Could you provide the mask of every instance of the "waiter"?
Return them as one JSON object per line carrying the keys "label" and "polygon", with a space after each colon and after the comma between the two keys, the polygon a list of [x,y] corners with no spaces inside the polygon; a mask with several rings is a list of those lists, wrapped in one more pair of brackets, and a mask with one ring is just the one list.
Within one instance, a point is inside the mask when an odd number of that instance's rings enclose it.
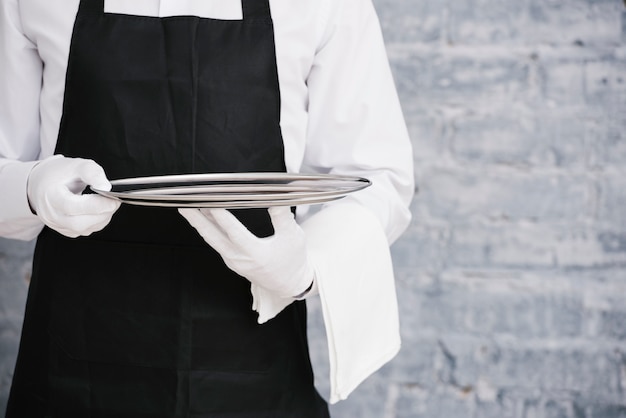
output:
{"label": "waiter", "polygon": [[[373,6],[365,0],[56,0],[0,0],[0,236],[26,240],[38,237],[19,354],[7,412],[8,418],[137,417],[327,417],[327,405],[314,388],[307,344],[305,298],[320,294],[327,331],[331,366],[331,403],[344,398],[364,379],[397,353],[400,344],[393,278],[388,247],[407,227],[413,187],[411,151]],[[369,177],[374,186],[313,212],[299,207],[295,218],[288,207],[234,211],[132,207],[93,194],[81,194],[86,186],[109,189],[109,179],[157,175],[219,172],[318,172]]]}

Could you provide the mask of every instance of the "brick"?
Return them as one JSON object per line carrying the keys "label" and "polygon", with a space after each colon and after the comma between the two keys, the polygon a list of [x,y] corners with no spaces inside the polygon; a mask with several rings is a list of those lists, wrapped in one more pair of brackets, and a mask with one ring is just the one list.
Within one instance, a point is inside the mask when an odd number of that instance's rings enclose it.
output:
{"label": "brick", "polygon": [[0,239],[0,410],[5,410],[18,349],[27,290],[27,284],[26,279],[30,278],[32,252],[34,243]]}
{"label": "brick", "polygon": [[609,44],[614,45],[618,44],[621,38],[621,13],[623,6],[620,1],[610,0],[574,0],[566,2],[562,1],[529,0],[528,6],[529,10],[528,16],[529,20],[525,26],[523,36],[525,41],[531,43],[567,44],[578,43],[584,46]]}
{"label": "brick", "polygon": [[543,94],[546,101],[546,105],[561,108],[580,108],[584,107],[585,100],[584,79],[585,81],[584,62],[580,59],[550,59],[540,60],[540,77],[543,88]]}
{"label": "brick", "polygon": [[497,53],[490,49],[485,50],[471,50],[465,51],[443,50],[409,53],[402,57],[397,56],[392,64],[401,98],[405,101],[410,97],[413,104],[428,109],[444,104],[453,105],[474,106],[478,103],[510,102],[512,98],[525,96],[528,87],[529,61],[521,60],[516,56],[503,50]]}
{"label": "brick", "polygon": [[[544,346],[534,346],[519,340],[505,343],[496,343],[478,340],[474,342],[465,338],[445,337],[445,345],[455,358],[455,376],[460,385],[474,385],[479,378],[487,379],[494,387],[505,388],[514,388],[539,389],[543,393],[547,391],[560,391],[583,392],[595,396],[620,398],[621,394],[619,370],[622,363],[621,355],[615,353],[611,346],[602,347],[598,346],[576,347],[564,342],[560,344],[554,343]],[[492,359],[488,361],[479,361],[477,355],[481,350],[491,354]]]}
{"label": "brick", "polygon": [[449,39],[454,45],[475,44],[514,44],[522,41],[521,35],[525,19],[525,6],[524,2],[489,0],[470,0],[462,2],[450,2],[448,26]]}
{"label": "brick", "polygon": [[[412,288],[402,283],[398,283],[402,329],[405,340],[410,341],[408,356],[414,358],[433,357],[422,348],[414,349],[413,347],[432,343],[433,335],[439,332],[450,332],[471,335],[491,335],[516,336],[520,338],[558,338],[582,335],[584,331],[584,288],[579,290],[561,291],[547,287],[535,288],[531,283],[525,290],[523,279],[509,280],[497,287],[487,283],[499,281],[496,277],[484,281],[481,286],[469,277],[460,276],[457,281],[446,280],[433,282],[432,286]],[[423,370],[421,359],[415,367]],[[550,280],[548,276],[537,281]],[[421,289],[420,293],[415,292],[417,288]]]}
{"label": "brick", "polygon": [[612,339],[622,341],[626,340],[626,311],[614,310],[604,311],[600,312],[598,336],[608,339]]}
{"label": "brick", "polygon": [[9,261],[0,261],[0,312],[5,317],[9,316],[15,313],[19,316],[23,315],[28,287],[26,279],[30,277],[30,263],[26,264],[17,260],[11,260]]}
{"label": "brick", "polygon": [[623,405],[595,405],[591,407],[591,412],[589,416],[591,418],[626,418],[626,405],[622,404]]}
{"label": "brick", "polygon": [[621,253],[626,253],[626,231],[607,231],[599,234],[598,238],[602,246],[603,251],[608,254]]}
{"label": "brick", "polygon": [[521,414],[523,418],[529,418],[533,417],[544,418],[586,418],[585,412],[576,405],[572,399],[553,399],[544,397],[537,399],[528,399],[524,402],[522,414]]}
{"label": "brick", "polygon": [[624,209],[626,206],[626,177],[620,174],[602,176],[599,180],[599,193],[600,193],[598,206],[597,217],[598,221],[607,225],[611,225],[619,231],[626,231],[626,212]]}
{"label": "brick", "polygon": [[34,249],[35,241],[28,241],[28,242],[16,240],[5,239],[0,237],[0,258],[5,257],[15,258],[23,260],[28,260],[32,257],[32,253]]}
{"label": "brick", "polygon": [[321,304],[318,298],[311,298],[307,300],[307,329],[309,344],[310,357],[314,372],[314,379],[315,385],[318,391],[323,397],[327,399],[330,392],[330,381],[329,383],[330,368],[328,356],[328,348],[322,312]]}
{"label": "brick", "polygon": [[448,388],[440,390],[434,393],[422,394],[419,388],[408,386],[402,388],[399,394],[395,408],[395,413],[394,417],[401,418],[439,418],[462,417],[471,417],[474,407],[474,403],[472,397],[466,396],[461,392]]}
{"label": "brick", "polygon": [[0,392],[7,392],[10,386],[11,378],[13,374],[14,366],[17,355],[19,344],[19,339],[20,335],[19,330],[15,330],[14,324],[7,324],[3,320],[0,324],[0,328],[2,331],[0,334],[0,357],[2,360],[0,363]]}
{"label": "brick", "polygon": [[428,111],[418,107],[407,105],[404,109],[405,117],[409,134],[412,140],[415,165],[420,165],[437,159],[446,152],[447,145],[445,135],[445,122],[442,116],[432,111]]}
{"label": "brick", "polygon": [[598,170],[605,170],[611,167],[620,168],[626,166],[626,140],[624,140],[624,126],[626,126],[626,116],[620,110],[626,108],[626,104],[622,106],[615,107],[606,105],[603,107],[606,113],[606,117],[596,119],[587,122],[585,130],[585,139],[589,153],[587,157],[589,167]]}
{"label": "brick", "polygon": [[386,373],[389,381],[390,380],[404,384],[417,384],[426,389],[433,390],[440,382],[438,381],[434,364],[438,349],[436,339],[430,336],[416,332],[416,329],[409,324],[413,322],[407,315],[401,315],[402,347],[400,352],[389,364],[387,370],[381,370],[381,373]]}
{"label": "brick", "polygon": [[583,176],[550,174],[538,175],[509,170],[498,171],[462,170],[435,168],[431,169],[417,167],[417,182],[420,187],[421,192],[414,204],[416,217],[426,217],[426,219],[443,219],[453,222],[463,222],[483,220],[512,220],[573,221],[584,219],[589,212],[586,180]]}
{"label": "brick", "polygon": [[456,290],[441,289],[437,294],[432,294],[417,298],[418,303],[400,312],[406,323],[406,319],[410,314],[415,316],[414,327],[410,329],[408,324],[404,326],[408,333],[414,333],[428,331],[446,330],[450,332],[466,332],[474,326],[466,323],[472,308],[470,299],[472,295]]}
{"label": "brick", "polygon": [[581,228],[571,227],[568,229],[563,229],[555,233],[554,237],[556,253],[556,264],[565,268],[593,268],[620,267],[626,266],[626,248],[622,247],[622,242],[625,238],[626,232],[614,231],[603,229]]}
{"label": "brick", "polygon": [[580,410],[576,409],[573,403],[569,401],[548,400],[544,406],[544,416],[547,418],[584,418]]}
{"label": "brick", "polygon": [[459,161],[475,164],[501,164],[517,166],[558,167],[583,167],[585,163],[585,120],[560,112],[540,113],[526,105],[513,104],[482,112],[478,111],[467,117],[454,120],[454,134],[451,140],[452,152]]}
{"label": "brick", "polygon": [[351,417],[376,418],[385,417],[386,400],[390,387],[389,383],[377,376],[372,376],[351,394],[347,400],[334,405],[329,408],[331,416],[339,418],[344,417],[348,418]]}
{"label": "brick", "polygon": [[446,226],[424,224],[426,223],[413,223],[402,237],[392,246],[392,255],[394,260],[401,264],[403,268],[408,269],[414,273],[421,271],[429,271],[431,272],[440,271],[445,262],[445,259],[447,255],[446,248],[449,237],[449,230]]}
{"label": "brick", "polygon": [[496,399],[493,401],[482,401],[477,398],[475,409],[474,418],[518,418],[518,413],[520,400],[509,395],[508,391],[504,390],[498,390]]}
{"label": "brick", "polygon": [[16,360],[19,346],[21,320],[17,324],[14,318],[2,319],[0,322],[0,410],[4,411],[6,407]]}
{"label": "brick", "polygon": [[481,267],[485,269],[499,268],[514,269],[548,269],[554,267],[570,269],[584,269],[617,268],[626,266],[626,231],[615,230],[574,225],[548,227],[540,223],[522,223],[518,224],[489,225],[485,226],[474,225],[470,226],[460,225],[453,228],[446,256],[448,266],[455,267],[472,268]]}
{"label": "brick", "polygon": [[408,44],[419,43],[432,43],[437,41],[441,38],[441,34],[444,21],[446,1],[428,0],[417,2],[410,0],[376,0],[375,4],[383,30],[384,36],[387,43],[403,43]]}
{"label": "brick", "polygon": [[599,61],[598,60],[586,62],[584,67],[585,73],[585,91],[587,100],[591,106],[603,105],[607,107],[607,110],[613,110],[617,111],[616,105],[622,105],[626,104],[626,60],[617,60],[612,57],[611,58]]}
{"label": "brick", "polygon": [[530,223],[518,225],[486,226],[474,225],[470,226],[460,225],[453,229],[449,247],[448,266],[465,268],[470,267],[519,269],[520,268],[550,268],[556,264],[555,255],[555,241],[549,236],[551,231],[546,231],[544,226]]}
{"label": "brick", "polygon": [[449,247],[448,266],[454,267],[513,268],[549,268],[555,265],[555,243],[541,225],[525,224],[521,225],[509,225],[484,227],[474,226],[458,226],[454,228]]}

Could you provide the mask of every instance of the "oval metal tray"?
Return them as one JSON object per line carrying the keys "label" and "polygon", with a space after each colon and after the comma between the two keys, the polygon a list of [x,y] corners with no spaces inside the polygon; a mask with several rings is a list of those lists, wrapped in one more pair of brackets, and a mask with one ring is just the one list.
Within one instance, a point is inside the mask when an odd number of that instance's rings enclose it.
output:
{"label": "oval metal tray", "polygon": [[338,199],[356,191],[361,190],[371,185],[369,180],[359,177],[324,174],[258,173],[217,173],[213,174],[197,174],[158,176],[112,180],[112,191],[91,189],[98,194],[133,205],[172,207],[195,207],[244,208],[278,206],[290,206],[321,203]]}

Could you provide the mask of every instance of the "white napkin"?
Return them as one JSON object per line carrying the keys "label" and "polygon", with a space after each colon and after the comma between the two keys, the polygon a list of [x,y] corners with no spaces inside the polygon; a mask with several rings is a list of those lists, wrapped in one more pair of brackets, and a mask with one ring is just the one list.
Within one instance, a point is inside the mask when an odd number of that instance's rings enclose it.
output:
{"label": "white napkin", "polygon": [[[307,237],[307,246],[311,260],[316,269],[317,285],[321,300],[327,335],[330,362],[331,404],[344,399],[366,378],[395,356],[400,348],[399,320],[392,265],[387,238],[376,217],[360,205],[353,203],[335,203],[324,208],[302,224]],[[274,317],[293,300],[279,298],[261,288],[252,286],[254,308],[259,314],[259,324]]]}

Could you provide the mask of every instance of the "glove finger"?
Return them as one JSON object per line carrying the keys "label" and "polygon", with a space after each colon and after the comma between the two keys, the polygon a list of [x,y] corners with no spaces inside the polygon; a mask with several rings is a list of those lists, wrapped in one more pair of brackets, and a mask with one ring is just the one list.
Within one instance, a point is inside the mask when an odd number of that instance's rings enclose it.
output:
{"label": "glove finger", "polygon": [[188,223],[196,229],[202,229],[206,222],[206,218],[202,217],[199,209],[183,208],[178,208],[178,213],[186,219]]}
{"label": "glove finger", "polygon": [[179,214],[184,217],[191,226],[198,230],[204,230],[210,222],[207,216],[202,213],[200,209],[184,208],[179,208],[178,210]]}
{"label": "glove finger", "polygon": [[81,159],[78,163],[77,172],[78,177],[85,183],[97,189],[108,191],[111,191],[111,184],[107,178],[103,168],[98,164],[92,160]]}
{"label": "glove finger", "polygon": [[207,219],[210,220],[213,224],[217,226],[217,225],[212,214],[210,209],[206,208],[201,208],[197,210]]}
{"label": "glove finger", "polygon": [[225,232],[216,224],[212,218],[205,215],[201,210],[195,209],[180,208],[178,211],[188,222],[191,226],[195,228],[201,236],[207,243],[221,254],[234,251],[233,247],[229,238]]}
{"label": "glove finger", "polygon": [[218,208],[216,209],[208,209],[214,221],[228,236],[233,243],[242,247],[250,247],[255,245],[258,238],[248,230],[246,226],[241,223],[232,213],[225,209]]}
{"label": "glove finger", "polygon": [[276,206],[268,208],[268,212],[270,216],[275,231],[282,231],[287,230],[293,227],[295,220],[293,213],[291,211],[290,207],[286,206]]}
{"label": "glove finger", "polygon": [[56,219],[50,226],[58,232],[66,236],[73,238],[80,236],[86,236],[103,229],[109,224],[112,214],[100,214],[96,215],[64,216]]}
{"label": "glove finger", "polygon": [[57,193],[50,194],[49,204],[53,207],[61,214],[71,216],[107,214],[112,214],[118,209],[121,204],[119,201],[96,195],[79,195],[73,193],[64,188]]}

